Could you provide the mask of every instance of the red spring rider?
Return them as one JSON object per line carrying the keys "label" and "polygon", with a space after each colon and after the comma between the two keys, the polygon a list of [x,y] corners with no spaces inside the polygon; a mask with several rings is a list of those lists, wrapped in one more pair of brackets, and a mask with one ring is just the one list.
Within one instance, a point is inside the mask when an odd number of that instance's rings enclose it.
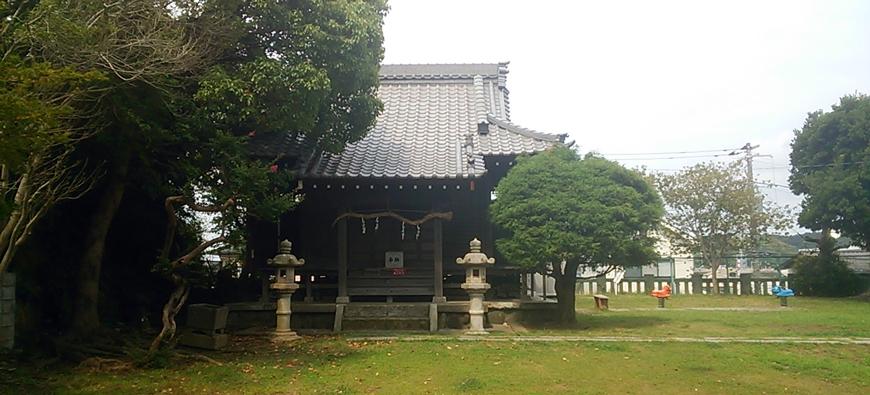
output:
{"label": "red spring rider", "polygon": [[665,308],[665,299],[668,299],[671,295],[671,289],[670,285],[666,284],[661,290],[653,290],[650,295],[658,299],[658,308]]}

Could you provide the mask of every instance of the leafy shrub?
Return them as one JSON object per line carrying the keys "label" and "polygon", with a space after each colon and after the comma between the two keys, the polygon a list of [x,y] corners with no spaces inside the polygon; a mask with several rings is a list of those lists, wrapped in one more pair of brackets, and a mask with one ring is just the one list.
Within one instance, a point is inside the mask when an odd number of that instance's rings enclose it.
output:
{"label": "leafy shrub", "polygon": [[793,287],[798,294],[809,296],[826,296],[833,297],[852,296],[864,292],[867,288],[867,282],[847,266],[842,260],[835,256],[826,256],[801,256],[797,257],[794,264],[795,274],[792,275]]}

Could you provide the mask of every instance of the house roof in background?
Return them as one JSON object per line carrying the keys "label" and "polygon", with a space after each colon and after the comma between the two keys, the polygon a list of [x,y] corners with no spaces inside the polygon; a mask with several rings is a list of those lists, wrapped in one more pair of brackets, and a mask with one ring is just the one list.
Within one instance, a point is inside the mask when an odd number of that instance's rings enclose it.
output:
{"label": "house roof in background", "polygon": [[[546,134],[521,127],[510,122],[508,91],[506,87],[507,62],[490,64],[443,64],[383,65],[379,73],[381,81],[378,95],[384,104],[384,110],[378,118],[375,127],[362,140],[349,144],[343,152],[336,154],[308,149],[312,146],[295,135],[273,137],[271,142],[262,143],[255,149],[262,153],[283,153],[300,156],[298,168],[304,178],[476,178],[486,173],[483,156],[528,154],[541,151],[564,141],[565,135]],[[479,134],[477,125],[482,122],[488,126],[488,132]]]}

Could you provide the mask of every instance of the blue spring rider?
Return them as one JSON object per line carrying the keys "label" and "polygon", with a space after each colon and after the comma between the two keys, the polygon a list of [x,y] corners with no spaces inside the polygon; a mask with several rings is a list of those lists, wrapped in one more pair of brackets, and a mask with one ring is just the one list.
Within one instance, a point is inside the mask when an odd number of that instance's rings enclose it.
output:
{"label": "blue spring rider", "polygon": [[781,306],[786,307],[788,306],[787,298],[795,295],[793,290],[776,285],[771,288],[773,295],[779,298]]}

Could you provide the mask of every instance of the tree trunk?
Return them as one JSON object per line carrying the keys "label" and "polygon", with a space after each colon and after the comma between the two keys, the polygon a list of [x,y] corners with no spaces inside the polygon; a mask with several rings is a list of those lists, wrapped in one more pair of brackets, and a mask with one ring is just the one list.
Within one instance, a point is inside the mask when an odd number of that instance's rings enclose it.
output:
{"label": "tree trunk", "polygon": [[11,263],[16,247],[16,240],[23,227],[21,222],[26,221],[26,216],[22,214],[28,205],[23,204],[29,192],[28,173],[24,173],[19,182],[13,202],[15,207],[0,230],[0,276],[5,273]]}
{"label": "tree trunk", "polygon": [[712,277],[713,293],[715,295],[720,295],[720,290],[718,280],[718,269],[720,265],[718,258],[713,258],[715,259],[711,259],[711,267],[712,271],[711,273]]}
{"label": "tree trunk", "polygon": [[103,192],[85,235],[85,251],[82,257],[78,277],[78,290],[75,305],[72,326],[73,334],[82,337],[90,336],[100,325],[98,307],[101,266],[104,255],[106,239],[112,223],[122,200],[126,185],[127,163],[123,163],[117,167],[116,171],[108,178],[107,184]]}
{"label": "tree trunk", "polygon": [[185,303],[189,294],[189,284],[184,278],[176,274],[172,275],[175,288],[163,308],[161,316],[163,327],[157,336],[153,339],[148,351],[148,355],[153,358],[159,350],[164,340],[174,340],[177,327],[175,318]]}
{"label": "tree trunk", "polygon": [[564,324],[576,324],[576,281],[578,264],[566,263],[561,271],[554,267],[555,288],[557,295],[558,309],[558,321]]}
{"label": "tree trunk", "polygon": [[[177,329],[175,318],[183,307],[189,295],[190,284],[179,270],[197,258],[209,248],[226,241],[224,235],[201,243],[186,254],[168,264],[172,271],[170,275],[175,288],[162,309],[162,329],[152,341],[148,351],[148,359],[154,359],[164,342],[169,342],[170,346],[174,346]],[[164,205],[167,215],[167,227],[164,242],[159,261],[167,259],[175,238],[178,222],[177,212],[175,208],[175,204],[182,204],[197,212],[222,212],[234,205],[235,201],[232,197],[219,206],[205,206],[196,204],[193,200],[189,200],[182,195],[167,197]]]}

